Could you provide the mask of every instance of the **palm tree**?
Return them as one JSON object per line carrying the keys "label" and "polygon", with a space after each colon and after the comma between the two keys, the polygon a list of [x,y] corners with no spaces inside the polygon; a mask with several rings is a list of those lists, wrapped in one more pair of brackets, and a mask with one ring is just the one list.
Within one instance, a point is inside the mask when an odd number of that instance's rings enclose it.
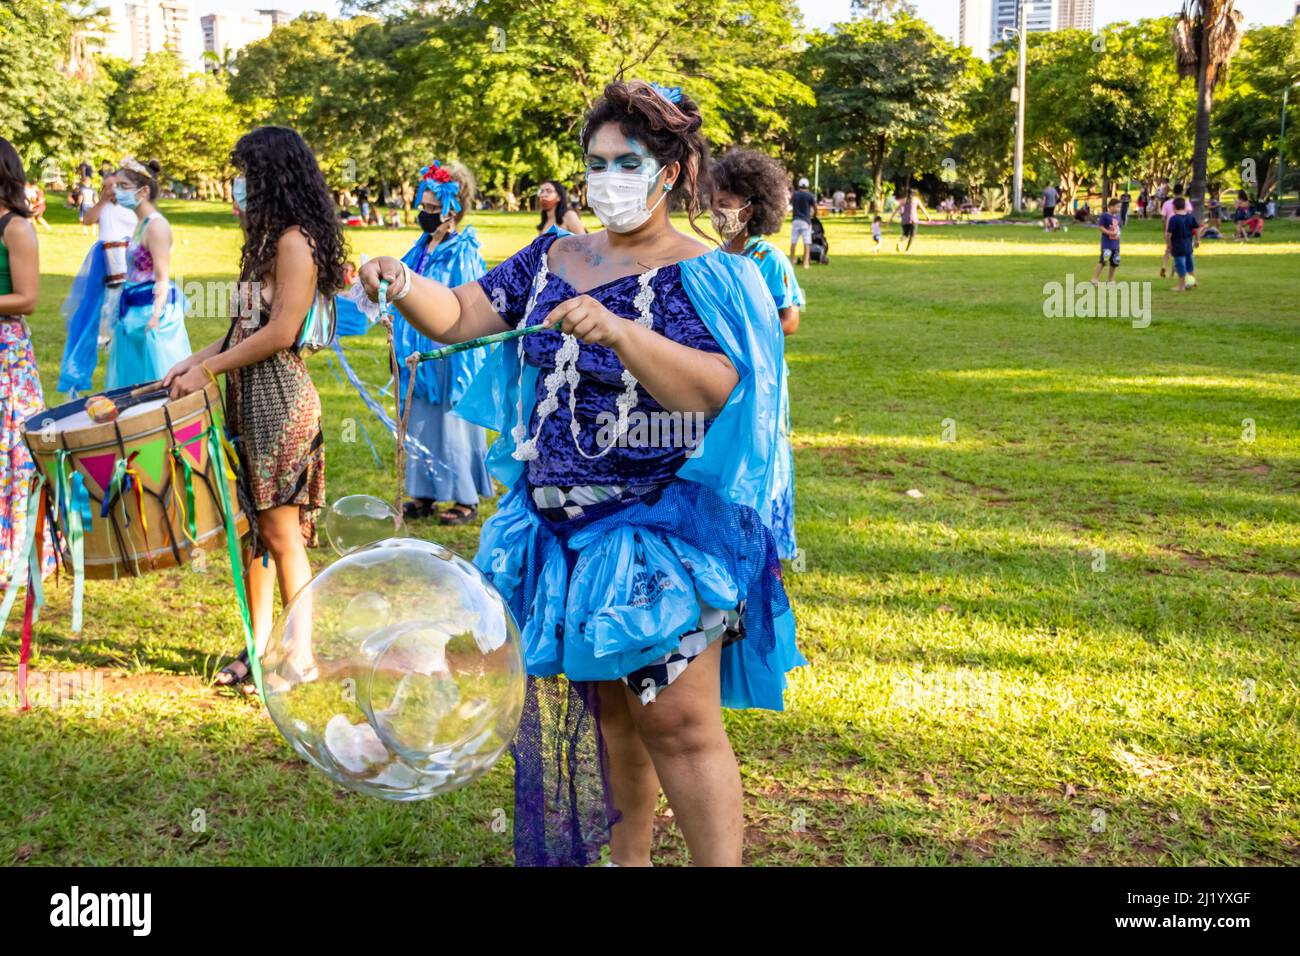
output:
{"label": "palm tree", "polygon": [[1203,215],[1206,186],[1210,130],[1210,117],[1215,87],[1226,78],[1228,64],[1237,51],[1241,41],[1243,16],[1233,8],[1233,0],[1184,0],[1182,11],[1175,28],[1173,41],[1179,77],[1195,77],[1197,85],[1197,109],[1192,164],[1192,179],[1187,193],[1198,214]]}
{"label": "palm tree", "polygon": [[70,22],[68,46],[62,72],[70,77],[87,83],[94,78],[95,66],[91,50],[103,46],[103,37],[109,28],[107,20],[110,9],[91,0],[72,1],[63,3]]}

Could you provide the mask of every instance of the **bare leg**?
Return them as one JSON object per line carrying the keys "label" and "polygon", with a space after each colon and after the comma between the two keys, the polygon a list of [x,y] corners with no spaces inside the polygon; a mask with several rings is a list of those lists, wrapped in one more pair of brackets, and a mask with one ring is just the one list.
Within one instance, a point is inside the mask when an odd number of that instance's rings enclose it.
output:
{"label": "bare leg", "polygon": [[639,737],[629,709],[643,706],[620,680],[598,683],[600,706],[600,728],[608,750],[612,802],[621,815],[621,821],[612,828],[610,849],[612,860],[620,866],[649,866],[653,831],[653,816],[659,793],[659,783],[650,755]]}
{"label": "bare leg", "polygon": [[[285,607],[311,580],[311,570],[299,520],[300,510],[298,505],[283,505],[258,513],[259,533],[267,547],[275,567],[282,602]],[[290,664],[301,674],[313,665],[310,632],[296,631],[293,636],[293,645],[290,649]],[[310,613],[301,618],[304,622],[310,620]]]}
{"label": "bare leg", "polygon": [[264,649],[269,638],[275,615],[274,592],[277,567],[270,563],[264,566],[262,557],[252,558],[247,573],[248,595],[252,628],[256,647],[260,653]]}
{"label": "bare leg", "polygon": [[743,794],[738,768],[722,722],[720,703],[721,643],[716,643],[692,661],[683,673],[650,704],[630,703],[628,711],[651,758],[676,819],[683,832],[693,863],[699,866],[741,866],[744,827]]}

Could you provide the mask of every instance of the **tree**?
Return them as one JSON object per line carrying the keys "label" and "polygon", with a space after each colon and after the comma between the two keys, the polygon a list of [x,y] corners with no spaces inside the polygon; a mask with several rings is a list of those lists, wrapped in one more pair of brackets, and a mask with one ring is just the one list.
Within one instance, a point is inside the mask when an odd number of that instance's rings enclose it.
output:
{"label": "tree", "polygon": [[931,161],[937,168],[940,151],[946,148],[949,125],[958,112],[961,99],[972,78],[967,69],[967,57],[936,34],[925,22],[905,14],[886,21],[868,20],[838,25],[833,33],[816,35],[806,54],[806,70],[811,80],[817,103],[809,115],[811,126],[820,132],[822,150],[865,159],[873,184],[872,211],[879,211],[886,165],[892,157],[904,177]]}
{"label": "tree", "polygon": [[621,76],[682,86],[705,113],[705,133],[715,145],[741,142],[768,145],[790,134],[793,107],[812,101],[811,91],[794,76],[797,8],[791,0],[682,0],[669,8],[625,0],[554,0],[546,5],[481,0],[433,5],[381,2],[369,6],[383,16],[333,20],[306,14],[240,53],[230,93],[259,119],[291,124],[303,133],[337,182],[350,169],[358,179],[410,183],[419,168],[435,158],[460,160],[474,170],[484,191],[511,206],[526,186],[543,178],[571,178],[583,169],[578,137],[583,115],[608,81]]}
{"label": "tree", "polygon": [[1176,66],[1167,53],[1176,22],[1172,16],[1117,25],[1108,32],[1108,47],[1112,45],[1137,59],[1146,82],[1147,123],[1151,134],[1150,140],[1139,153],[1133,165],[1135,175],[1145,188],[1153,191],[1160,182],[1186,182],[1189,177],[1195,122],[1196,99],[1194,90],[1179,82]]}
{"label": "tree", "polygon": [[245,124],[242,116],[229,99],[223,78],[200,73],[187,73],[179,59],[169,52],[149,55],[139,67],[128,68],[122,77],[120,91],[112,99],[111,123],[119,135],[141,159],[152,158],[159,160],[165,177],[196,185],[209,194],[228,169],[228,156]]}
{"label": "tree", "polygon": [[109,7],[97,3],[92,0],[74,0],[63,3],[68,15],[69,29],[65,63],[61,67],[66,76],[88,83],[94,79],[95,73],[94,50],[103,46],[102,36],[108,29]]}
{"label": "tree", "polygon": [[0,130],[14,144],[32,176],[51,180],[62,177],[60,172],[105,141],[106,132],[104,103],[98,89],[65,74],[72,27],[69,15],[61,5],[41,0],[13,0],[0,4],[0,91]]}
{"label": "tree", "polygon": [[1215,88],[1225,79],[1228,66],[1240,45],[1242,16],[1233,6],[1233,0],[1184,0],[1184,5],[1176,26],[1174,37],[1175,58],[1180,76],[1196,78],[1197,107],[1192,159],[1192,176],[1188,194],[1198,214],[1203,215],[1210,142],[1210,120]]}
{"label": "tree", "polygon": [[1300,124],[1291,124],[1285,144],[1279,144],[1281,103],[1284,91],[1300,77],[1300,20],[1286,25],[1256,28],[1245,34],[1233,68],[1231,80],[1216,108],[1214,143],[1226,164],[1242,181],[1242,186],[1261,198],[1277,189],[1277,157],[1283,149],[1292,169],[1300,151]]}
{"label": "tree", "polygon": [[1077,121],[1076,128],[1080,158],[1100,170],[1102,205],[1111,195],[1111,174],[1134,160],[1150,142],[1153,132],[1149,117],[1150,84],[1141,62],[1133,53],[1122,47],[1112,50],[1102,34],[1102,42],[1107,55],[1095,58],[1088,80],[1087,95],[1083,98],[1084,108]]}

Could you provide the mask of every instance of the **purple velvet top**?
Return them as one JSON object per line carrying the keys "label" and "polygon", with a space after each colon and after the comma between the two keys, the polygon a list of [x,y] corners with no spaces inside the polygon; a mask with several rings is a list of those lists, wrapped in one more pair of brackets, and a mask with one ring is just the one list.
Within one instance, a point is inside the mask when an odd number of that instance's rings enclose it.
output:
{"label": "purple velvet top", "polygon": [[[570,430],[569,391],[566,383],[558,391],[559,407],[546,418],[537,442],[539,457],[528,462],[527,477],[530,486],[650,483],[670,480],[683,463],[689,449],[682,441],[664,441],[670,428],[647,421],[649,441],[636,440],[635,417],[624,441],[599,459],[586,459],[576,450]],[[610,348],[582,343],[577,364],[580,379],[576,406],[580,429],[578,440],[587,455],[599,454],[603,446],[597,439],[603,422],[616,419],[624,366]],[[723,352],[696,312],[682,285],[679,265],[662,266],[649,284],[655,294],[650,306],[654,331],[686,346],[709,352]],[[487,296],[510,326],[517,326],[527,305],[540,260],[558,236],[545,234],[477,280]],[[545,397],[545,377],[555,366],[555,355],[563,340],[560,333],[547,331],[523,337],[524,361],[540,369],[537,381],[537,404]],[[639,276],[631,274],[585,292],[615,314],[634,320],[639,313],[633,301],[639,291]],[[581,293],[555,274],[550,273],[526,324],[539,325],[555,306]],[[662,407],[639,385],[633,414],[663,412]],[[713,419],[706,419],[693,434],[685,427],[674,430],[673,435],[691,435],[697,445]],[[528,426],[529,437],[536,432],[538,415],[535,408]],[[605,428],[601,437],[607,439],[613,428]],[[597,421],[602,412],[614,416]]]}

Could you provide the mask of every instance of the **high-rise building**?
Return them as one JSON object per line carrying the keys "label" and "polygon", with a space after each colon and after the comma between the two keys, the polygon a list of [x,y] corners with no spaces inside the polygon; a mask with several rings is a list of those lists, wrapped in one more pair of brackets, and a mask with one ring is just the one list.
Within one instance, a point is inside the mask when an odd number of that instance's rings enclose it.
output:
{"label": "high-rise building", "polygon": [[291,18],[286,12],[274,10],[259,10],[252,17],[223,14],[209,14],[201,18],[205,67],[208,71],[216,71],[224,60],[252,42],[266,37],[277,27],[288,23]]}
{"label": "high-rise building", "polygon": [[1010,35],[1018,26],[1021,3],[1026,7],[1027,32],[1045,32],[1063,29],[1078,29],[1091,31],[1093,27],[1094,0],[959,0],[959,43],[970,48],[976,56],[987,59],[992,46]]}
{"label": "high-rise building", "polygon": [[191,19],[189,3],[184,0],[113,0],[107,4],[108,32],[102,37],[104,52],[138,65],[149,54],[172,51],[189,69],[199,66],[199,52],[195,24]]}
{"label": "high-rise building", "polygon": [[270,9],[260,9],[255,12],[261,17],[270,19],[273,28],[286,25],[293,19],[292,15],[285,11]]}
{"label": "high-rise building", "polygon": [[970,48],[975,55],[986,60],[989,56],[991,20],[991,0],[959,0],[959,44]]}

